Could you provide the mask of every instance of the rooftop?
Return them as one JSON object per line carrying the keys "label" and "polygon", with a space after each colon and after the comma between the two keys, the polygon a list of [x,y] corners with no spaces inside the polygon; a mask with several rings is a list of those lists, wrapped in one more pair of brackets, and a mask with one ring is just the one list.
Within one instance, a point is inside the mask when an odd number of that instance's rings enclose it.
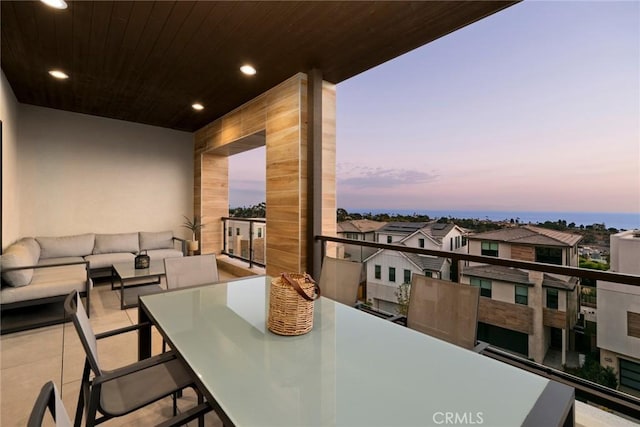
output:
{"label": "rooftop", "polygon": [[399,234],[407,235],[425,227],[429,222],[397,222],[389,222],[383,227],[378,230],[380,233]]}
{"label": "rooftop", "polygon": [[388,223],[384,222],[366,219],[362,219],[358,220],[350,220],[344,221],[337,223],[337,233],[364,233],[376,231],[383,227]]}
{"label": "rooftop", "polygon": [[[462,273],[467,276],[497,280],[512,283],[533,286],[533,284],[529,279],[529,275],[527,271],[511,267],[487,265],[482,265],[465,268]],[[542,286],[552,288],[573,291],[578,283],[578,279],[574,277],[567,278],[563,276],[559,277],[544,273],[543,278]]]}
{"label": "rooftop", "polygon": [[470,240],[487,240],[534,245],[557,246],[573,246],[583,239],[581,235],[542,228],[529,225],[518,227],[508,228],[480,233],[468,236]]}

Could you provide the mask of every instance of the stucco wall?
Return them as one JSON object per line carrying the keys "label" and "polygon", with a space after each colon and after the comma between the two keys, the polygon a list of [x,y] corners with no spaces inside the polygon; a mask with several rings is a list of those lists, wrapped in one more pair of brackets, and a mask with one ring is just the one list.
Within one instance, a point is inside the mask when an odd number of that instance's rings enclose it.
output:
{"label": "stucco wall", "polygon": [[193,137],[191,133],[33,106],[19,104],[18,182],[19,217],[19,236],[67,235],[88,232],[105,233],[172,230],[178,235],[186,237],[188,233],[181,225],[184,215],[191,215],[193,210]]}
{"label": "stucco wall", "polygon": [[11,88],[3,72],[0,71],[0,119],[2,123],[2,242],[2,250],[19,238],[20,216],[17,187],[18,183],[18,139],[17,135],[18,129],[18,104]]}
{"label": "stucco wall", "polygon": [[610,282],[597,281],[597,347],[626,355],[640,355],[640,338],[628,336],[627,319],[627,312],[640,313],[640,290],[633,286],[624,285]]}

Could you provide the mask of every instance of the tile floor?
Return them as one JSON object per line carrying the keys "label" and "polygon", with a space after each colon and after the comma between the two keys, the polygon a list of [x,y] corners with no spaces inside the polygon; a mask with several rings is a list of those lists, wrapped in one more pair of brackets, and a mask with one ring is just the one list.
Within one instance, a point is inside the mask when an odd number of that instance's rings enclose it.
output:
{"label": "tile floor", "polygon": [[[60,391],[67,411],[72,421],[76,408],[85,355],[72,323],[67,323],[8,335],[0,336],[0,427],[25,426],[33,404],[43,384],[52,379]],[[103,332],[137,323],[137,308],[120,311],[119,293],[112,291],[107,282],[95,284],[92,292],[90,321],[95,333]],[[98,350],[101,363],[107,370],[137,361],[137,336],[135,332],[100,340]],[[108,421],[104,426],[147,426],[156,424],[171,416],[171,398],[165,398],[155,404],[126,416]],[[179,408],[189,408],[196,402],[195,393],[188,391],[179,401]],[[222,426],[220,420],[213,412],[206,416],[206,426]],[[160,353],[162,341],[158,333],[154,331],[153,344],[153,354]],[[221,280],[236,278],[220,270]]]}

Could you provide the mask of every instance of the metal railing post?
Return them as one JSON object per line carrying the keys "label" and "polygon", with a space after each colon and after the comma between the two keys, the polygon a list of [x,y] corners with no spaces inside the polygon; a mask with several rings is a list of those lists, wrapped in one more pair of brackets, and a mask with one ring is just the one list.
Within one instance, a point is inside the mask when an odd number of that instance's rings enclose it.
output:
{"label": "metal railing post", "polygon": [[254,221],[250,220],[249,221],[249,268],[253,268],[253,227]]}

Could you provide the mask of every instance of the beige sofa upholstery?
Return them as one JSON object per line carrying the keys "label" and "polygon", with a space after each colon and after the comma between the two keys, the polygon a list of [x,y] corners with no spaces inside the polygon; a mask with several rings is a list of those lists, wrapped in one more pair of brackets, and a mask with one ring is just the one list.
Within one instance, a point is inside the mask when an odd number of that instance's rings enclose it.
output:
{"label": "beige sofa upholstery", "polygon": [[[184,240],[174,237],[171,231],[165,232],[142,232],[110,234],[95,234],[91,233],[71,236],[24,238],[9,246],[0,259],[2,268],[2,286],[0,290],[0,304],[3,310],[42,304],[64,299],[72,290],[76,290],[87,298],[86,309],[90,313],[90,295],[93,274],[97,272],[110,272],[114,263],[128,261],[133,263],[136,255],[142,251],[146,251],[153,261],[171,257],[180,257],[184,255]],[[176,242],[180,244],[180,249],[175,248]]]}

